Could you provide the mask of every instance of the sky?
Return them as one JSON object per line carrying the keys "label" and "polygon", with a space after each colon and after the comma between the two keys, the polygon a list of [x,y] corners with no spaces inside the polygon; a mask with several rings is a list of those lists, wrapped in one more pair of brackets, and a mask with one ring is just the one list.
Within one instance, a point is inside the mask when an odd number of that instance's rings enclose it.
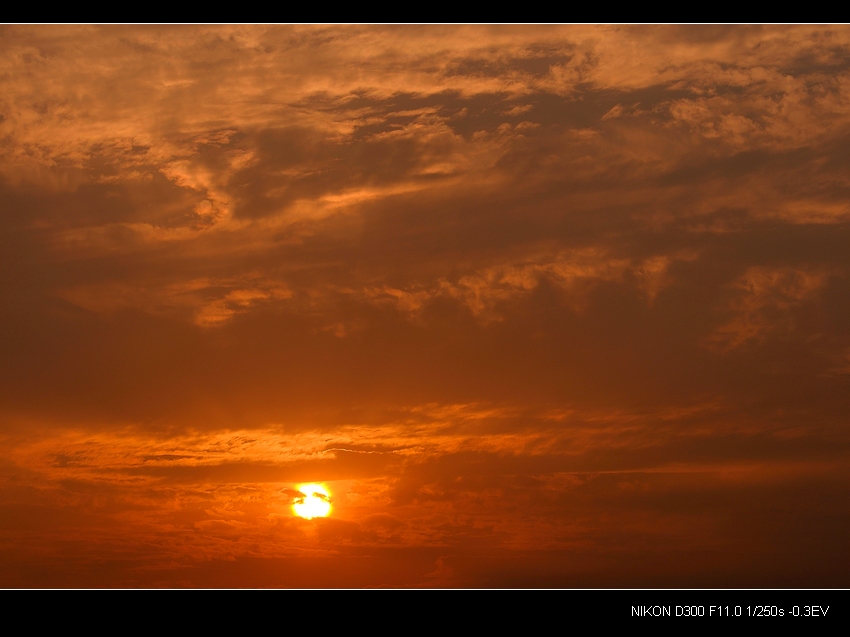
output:
{"label": "sky", "polygon": [[[0,31],[0,587],[513,587],[850,587],[850,178],[850,29],[846,26],[21,26]],[[330,495],[331,515],[305,520],[292,512],[305,483],[322,483]]]}

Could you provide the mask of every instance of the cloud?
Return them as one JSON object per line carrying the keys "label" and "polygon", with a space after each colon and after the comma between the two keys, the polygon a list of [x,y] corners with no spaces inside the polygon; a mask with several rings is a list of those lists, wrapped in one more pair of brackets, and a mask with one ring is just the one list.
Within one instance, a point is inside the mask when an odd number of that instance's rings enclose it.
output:
{"label": "cloud", "polygon": [[730,306],[736,316],[729,322],[717,328],[708,342],[722,350],[728,350],[739,347],[748,341],[762,341],[771,334],[783,330],[790,331],[793,327],[791,311],[805,302],[811,300],[827,282],[829,273],[824,271],[784,268],[751,267],[747,270],[734,285],[736,295]]}
{"label": "cloud", "polygon": [[566,304],[579,312],[587,306],[589,293],[596,284],[607,282],[623,283],[627,277],[633,277],[651,304],[662,289],[671,282],[668,273],[670,264],[677,260],[693,260],[697,256],[692,254],[664,255],[650,257],[636,264],[627,259],[613,256],[598,248],[582,248],[553,255],[531,255],[526,260],[491,266],[460,277],[454,282],[441,279],[429,289],[421,285],[407,290],[401,290],[385,286],[379,289],[366,289],[366,296],[378,303],[388,301],[394,303],[398,310],[414,317],[419,316],[428,303],[440,298],[456,299],[466,306],[472,314],[484,322],[501,319],[496,310],[498,306],[528,295],[540,285],[545,282],[563,291],[568,299]]}

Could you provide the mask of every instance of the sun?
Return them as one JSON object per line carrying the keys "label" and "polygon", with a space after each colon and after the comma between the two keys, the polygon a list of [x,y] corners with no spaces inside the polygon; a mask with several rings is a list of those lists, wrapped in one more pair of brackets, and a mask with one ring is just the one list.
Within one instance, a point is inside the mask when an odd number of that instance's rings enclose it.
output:
{"label": "sun", "polygon": [[292,506],[293,510],[296,515],[306,519],[312,519],[318,517],[326,517],[330,514],[331,508],[330,495],[325,485],[312,483],[299,485],[298,484],[297,488],[301,495],[297,498]]}

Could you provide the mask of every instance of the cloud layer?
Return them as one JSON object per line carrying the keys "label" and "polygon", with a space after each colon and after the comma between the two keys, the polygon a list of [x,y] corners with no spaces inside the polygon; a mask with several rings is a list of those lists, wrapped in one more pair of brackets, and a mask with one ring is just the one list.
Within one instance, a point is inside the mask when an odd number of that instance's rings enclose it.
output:
{"label": "cloud layer", "polygon": [[[5,586],[846,586],[846,557],[850,321],[848,165],[850,32],[846,27],[310,26],[6,26],[0,44],[0,328],[4,334],[0,364],[0,560]],[[298,483],[328,483],[335,515],[306,522],[290,515]]]}

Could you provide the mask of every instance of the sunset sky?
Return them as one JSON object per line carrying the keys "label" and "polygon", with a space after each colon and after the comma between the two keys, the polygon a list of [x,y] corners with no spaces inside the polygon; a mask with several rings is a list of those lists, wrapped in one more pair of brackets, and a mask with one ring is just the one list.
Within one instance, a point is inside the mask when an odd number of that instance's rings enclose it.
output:
{"label": "sunset sky", "polygon": [[[239,26],[4,26],[0,42],[0,587],[850,587],[850,26]],[[309,485],[321,485],[314,499],[329,515],[305,519],[295,513]]]}

